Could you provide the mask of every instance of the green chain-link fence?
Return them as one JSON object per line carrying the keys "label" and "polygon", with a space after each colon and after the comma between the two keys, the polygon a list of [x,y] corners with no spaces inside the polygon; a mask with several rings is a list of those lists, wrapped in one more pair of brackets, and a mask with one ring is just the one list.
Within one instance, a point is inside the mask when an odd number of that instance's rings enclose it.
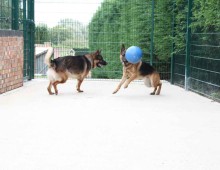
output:
{"label": "green chain-link fence", "polygon": [[216,100],[220,100],[220,31],[220,16],[218,11],[220,8],[220,1],[209,0],[211,1],[187,0],[189,1],[174,1],[173,33],[173,49],[172,65],[171,78],[171,82],[175,84],[179,85],[187,89],[187,90],[191,90]]}
{"label": "green chain-link fence", "polygon": [[[36,44],[50,43],[55,49],[56,56],[61,56],[69,54],[84,54],[98,49],[102,49],[102,53],[108,62],[108,66],[102,69],[97,69],[92,72],[92,78],[105,78],[109,79],[120,78],[122,66],[119,60],[119,53],[122,42],[128,47],[132,45],[136,45],[141,47],[144,53],[143,60],[155,66],[161,75],[162,79],[170,81],[171,83],[196,92],[216,100],[220,100],[220,17],[219,13],[220,5],[220,1],[212,0],[207,1],[201,0],[118,0],[89,1],[88,3],[77,1],[62,0],[51,1],[47,0],[43,1],[39,0],[35,0],[35,4],[39,4],[43,5],[49,4],[49,8],[39,13],[44,13],[43,17],[37,18],[35,36]],[[34,30],[34,1],[32,0],[0,0],[0,29],[19,29],[24,31],[24,55],[25,60],[24,69],[24,76],[28,76],[30,80],[34,75],[34,60],[32,56],[34,52],[33,48],[34,40],[33,36]],[[83,15],[88,12],[87,9],[95,5],[100,6],[90,16],[89,22],[84,23],[79,20],[72,19],[71,16]],[[35,73],[45,75],[46,67],[38,63],[35,66]],[[52,13],[54,19],[66,13],[66,17],[61,18],[56,24],[50,25],[50,13]],[[81,11],[72,10],[76,5],[80,5]],[[52,5],[59,4],[59,10]],[[48,19],[42,23],[41,19]],[[69,6],[61,8],[64,4]],[[38,16],[38,11],[35,15]],[[41,69],[40,73],[38,69]]]}

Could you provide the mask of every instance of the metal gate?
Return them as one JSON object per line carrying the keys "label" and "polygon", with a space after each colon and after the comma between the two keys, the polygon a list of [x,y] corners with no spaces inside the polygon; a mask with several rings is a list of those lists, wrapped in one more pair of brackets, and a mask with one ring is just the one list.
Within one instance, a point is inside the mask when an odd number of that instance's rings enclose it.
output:
{"label": "metal gate", "polygon": [[0,16],[0,29],[15,30],[19,30],[23,32],[24,42],[24,61],[23,70],[24,80],[30,80],[34,78],[34,34],[35,30],[34,15],[34,0],[1,0],[0,3],[0,11],[1,9]]}
{"label": "metal gate", "polygon": [[12,29],[17,30],[19,30],[23,31],[24,45],[24,57],[23,72],[24,80],[30,80],[34,78],[34,56],[35,54],[34,49],[35,51],[34,44],[35,44],[34,39],[35,39],[34,34],[35,30],[34,15],[34,0],[12,0]]}
{"label": "metal gate", "polygon": [[24,45],[24,57],[23,72],[24,80],[30,80],[34,78],[34,48],[35,50],[34,45],[35,44],[34,39],[35,26],[34,19],[34,0],[12,0],[12,29],[16,30],[20,30],[23,31]]}
{"label": "metal gate", "polygon": [[24,46],[24,79],[26,79],[30,80],[34,78],[34,65],[35,47],[35,39],[34,34],[35,30],[34,13],[34,0],[23,0],[23,28]]}

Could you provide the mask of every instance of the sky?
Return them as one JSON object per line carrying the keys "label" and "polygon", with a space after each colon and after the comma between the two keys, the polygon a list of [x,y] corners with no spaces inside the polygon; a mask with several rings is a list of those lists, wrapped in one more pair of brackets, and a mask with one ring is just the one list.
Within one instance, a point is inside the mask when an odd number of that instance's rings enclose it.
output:
{"label": "sky", "polygon": [[70,18],[76,20],[77,20],[86,25],[89,23],[93,15],[101,4],[102,0],[35,0],[35,20],[36,24],[41,23],[45,23],[50,27],[52,27],[56,25],[60,19]]}

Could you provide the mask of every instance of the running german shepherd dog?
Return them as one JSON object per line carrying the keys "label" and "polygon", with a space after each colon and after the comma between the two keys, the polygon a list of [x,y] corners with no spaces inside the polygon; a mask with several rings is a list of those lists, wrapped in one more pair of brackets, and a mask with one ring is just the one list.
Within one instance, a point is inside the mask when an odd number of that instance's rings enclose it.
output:
{"label": "running german shepherd dog", "polygon": [[142,61],[139,62],[135,64],[130,63],[126,60],[125,56],[126,50],[124,45],[123,43],[121,48],[120,55],[120,59],[122,63],[123,67],[123,75],[121,80],[119,84],[113,93],[113,94],[117,93],[123,84],[125,83],[124,88],[127,88],[130,83],[131,82],[136,79],[143,79],[146,86],[150,87],[154,87],[154,91],[151,93],[149,94],[154,95],[159,95],[160,93],[162,84],[160,80],[160,76],[158,72],[150,65],[149,64]]}
{"label": "running german shepherd dog", "polygon": [[90,70],[97,67],[101,67],[107,65],[107,63],[103,58],[100,50],[97,50],[96,52],[84,55],[76,56],[69,56],[59,57],[55,59],[51,60],[51,57],[53,53],[53,47],[49,48],[47,53],[45,57],[45,62],[48,66],[47,76],[48,76],[50,82],[48,87],[47,89],[50,95],[55,94],[51,91],[52,85],[53,87],[56,95],[58,94],[57,85],[61,83],[65,83],[66,82],[68,78],[75,78],[78,80],[76,88],[78,92],[83,92],[80,88],[81,85],[83,81],[87,76]]}

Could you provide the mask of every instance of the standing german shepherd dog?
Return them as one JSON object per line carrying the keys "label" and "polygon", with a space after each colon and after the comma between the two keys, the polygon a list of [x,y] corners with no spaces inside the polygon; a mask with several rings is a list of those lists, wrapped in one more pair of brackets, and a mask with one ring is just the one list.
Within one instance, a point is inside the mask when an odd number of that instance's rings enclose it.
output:
{"label": "standing german shepherd dog", "polygon": [[53,87],[56,95],[58,94],[57,85],[61,83],[65,83],[69,77],[74,78],[76,78],[78,81],[76,88],[78,92],[83,92],[80,88],[81,85],[84,79],[88,74],[91,69],[97,67],[101,67],[107,65],[107,63],[103,58],[100,50],[97,50],[96,52],[89,54],[77,56],[69,56],[59,57],[55,59],[51,60],[51,57],[53,53],[53,48],[49,48],[47,53],[45,57],[45,62],[48,66],[47,76],[48,76],[50,82],[48,87],[47,89],[50,95],[55,94],[51,91],[52,85]]}
{"label": "standing german shepherd dog", "polygon": [[120,59],[123,65],[123,75],[121,80],[119,84],[113,93],[113,94],[117,93],[123,84],[125,83],[124,88],[127,88],[130,83],[131,82],[136,79],[143,79],[146,86],[150,87],[154,87],[154,91],[151,93],[149,94],[154,95],[159,95],[160,93],[162,84],[160,80],[160,76],[158,72],[150,65],[149,64],[142,61],[139,62],[135,64],[130,63],[126,60],[125,56],[126,50],[124,45],[122,44],[121,50],[120,53]]}

